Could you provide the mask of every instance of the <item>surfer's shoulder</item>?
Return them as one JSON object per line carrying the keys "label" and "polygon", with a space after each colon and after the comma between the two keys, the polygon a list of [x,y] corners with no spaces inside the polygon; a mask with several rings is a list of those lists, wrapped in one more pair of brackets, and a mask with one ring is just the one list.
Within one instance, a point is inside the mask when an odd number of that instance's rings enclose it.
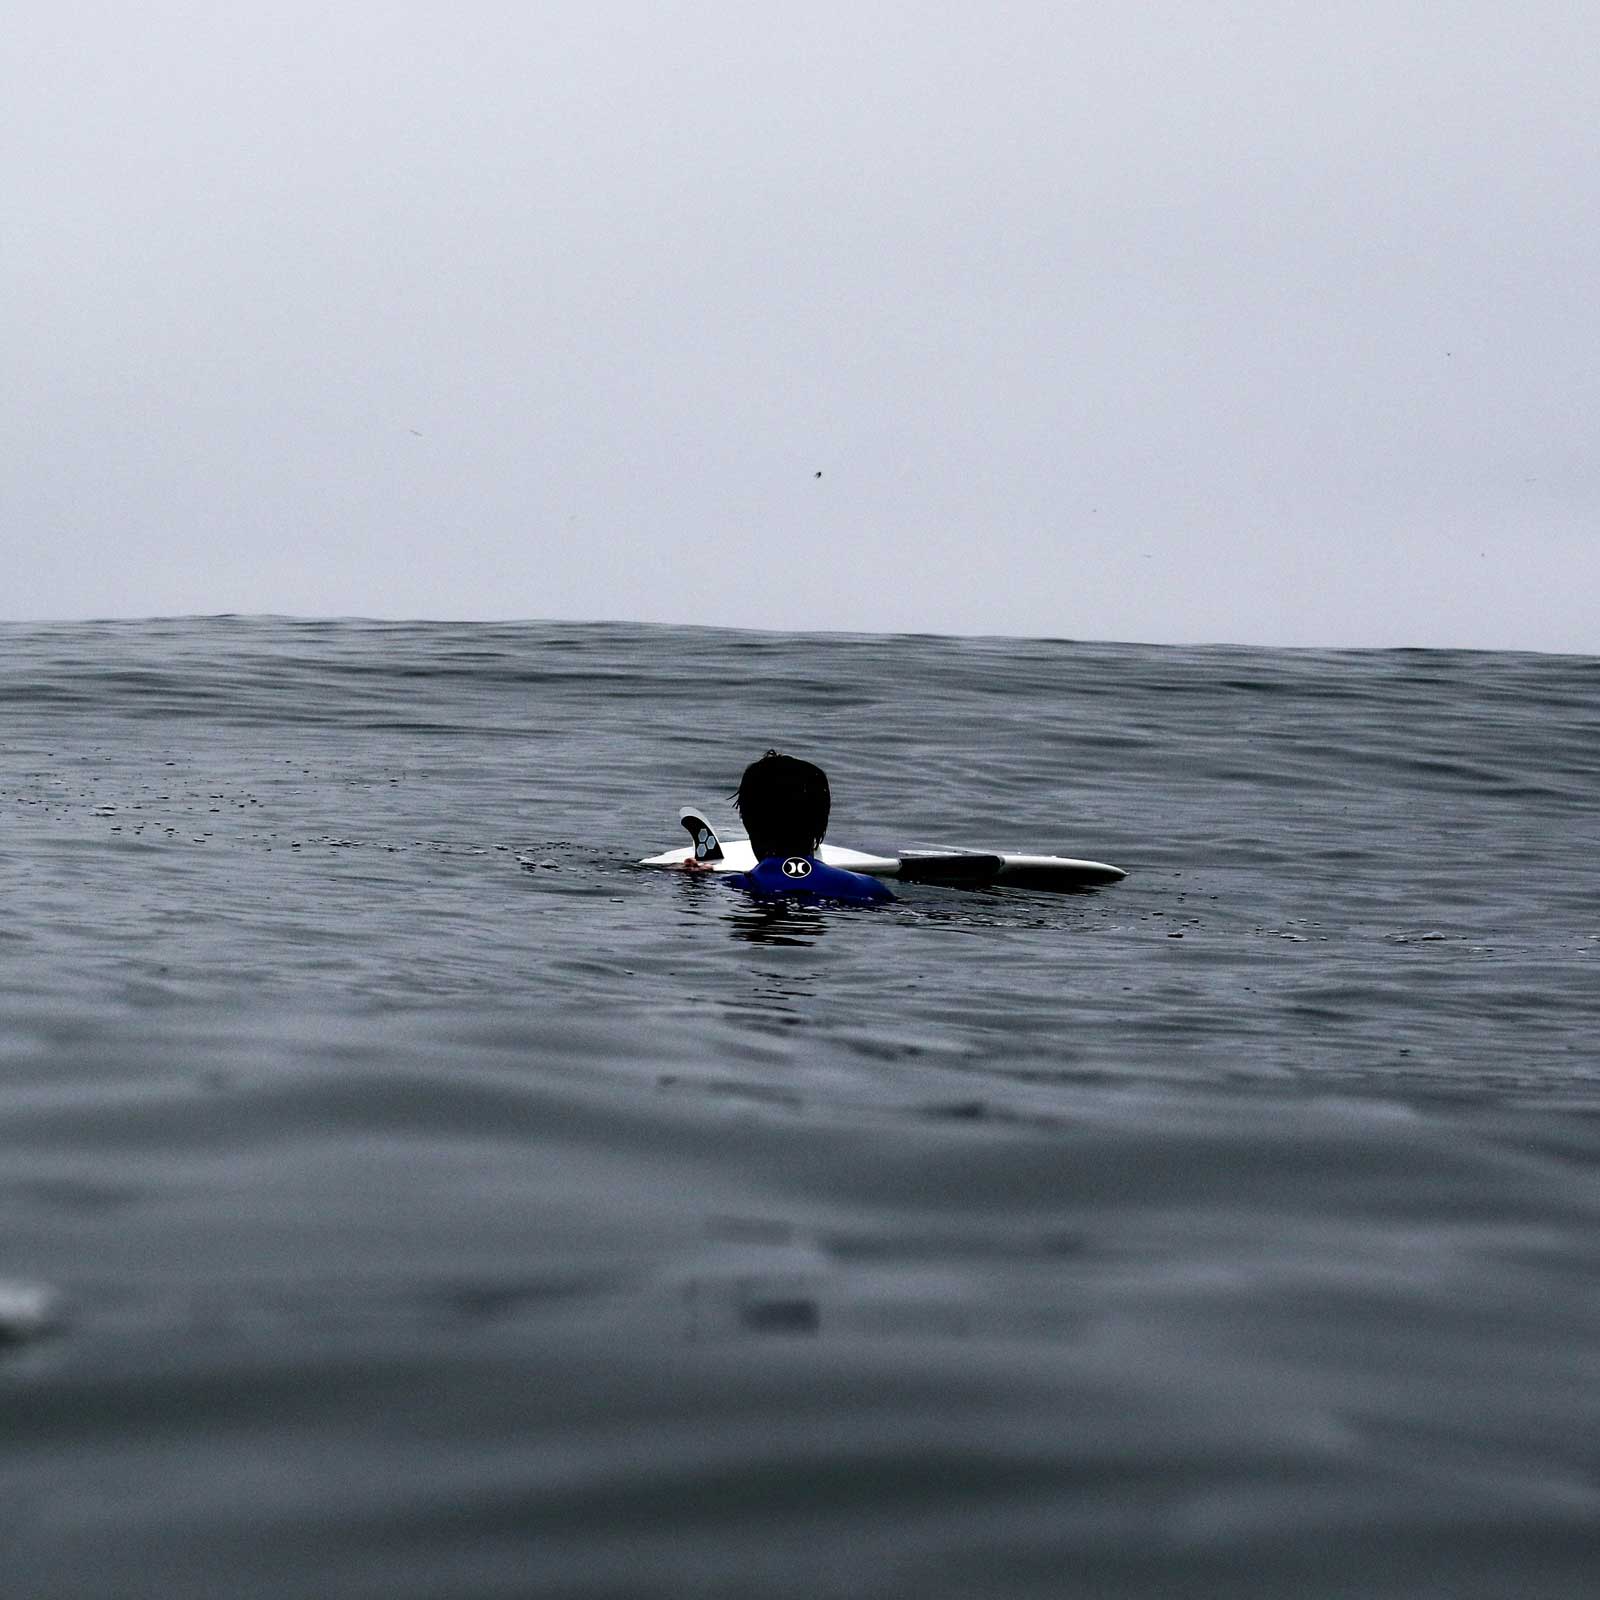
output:
{"label": "surfer's shoulder", "polygon": [[876,878],[830,866],[810,854],[763,857],[752,870],[731,875],[727,880],[731,885],[764,895],[792,895],[867,903],[893,899],[891,891]]}

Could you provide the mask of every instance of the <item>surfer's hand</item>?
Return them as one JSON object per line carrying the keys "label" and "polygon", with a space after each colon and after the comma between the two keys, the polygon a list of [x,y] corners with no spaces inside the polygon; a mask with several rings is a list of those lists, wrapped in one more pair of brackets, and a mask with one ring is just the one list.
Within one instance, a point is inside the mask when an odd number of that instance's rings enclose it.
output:
{"label": "surfer's hand", "polygon": [[688,873],[697,875],[709,873],[715,870],[711,865],[697,861],[691,857],[685,859],[682,863],[682,870]]}

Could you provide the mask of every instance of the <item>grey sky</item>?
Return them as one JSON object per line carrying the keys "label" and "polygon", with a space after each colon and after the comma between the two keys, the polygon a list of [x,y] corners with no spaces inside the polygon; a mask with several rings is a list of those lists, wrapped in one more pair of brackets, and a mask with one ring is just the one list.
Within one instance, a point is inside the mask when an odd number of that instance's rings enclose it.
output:
{"label": "grey sky", "polygon": [[1094,5],[760,4],[66,3],[21,1],[0,31],[0,616],[29,617],[204,612],[637,618],[755,626],[1019,633],[1131,639],[1600,649],[1600,115],[1600,6],[1584,3]]}

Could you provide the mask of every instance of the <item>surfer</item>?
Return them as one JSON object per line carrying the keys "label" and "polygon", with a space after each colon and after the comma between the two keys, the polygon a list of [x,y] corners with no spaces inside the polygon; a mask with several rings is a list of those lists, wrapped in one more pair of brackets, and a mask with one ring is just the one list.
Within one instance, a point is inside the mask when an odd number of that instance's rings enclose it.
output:
{"label": "surfer", "polygon": [[761,896],[793,896],[861,903],[879,902],[895,898],[877,878],[829,866],[817,858],[830,816],[831,798],[827,776],[817,765],[770,750],[746,768],[733,802],[747,828],[757,863],[753,870],[730,875],[727,881]]}

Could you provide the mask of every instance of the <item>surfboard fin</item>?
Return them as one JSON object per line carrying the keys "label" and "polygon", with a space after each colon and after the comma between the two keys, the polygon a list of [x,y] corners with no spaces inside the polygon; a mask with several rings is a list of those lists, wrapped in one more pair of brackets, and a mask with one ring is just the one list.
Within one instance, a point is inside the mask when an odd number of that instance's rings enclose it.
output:
{"label": "surfboard fin", "polygon": [[686,806],[679,811],[680,822],[694,841],[694,859],[698,862],[715,862],[723,859],[723,850],[712,826],[695,807]]}

